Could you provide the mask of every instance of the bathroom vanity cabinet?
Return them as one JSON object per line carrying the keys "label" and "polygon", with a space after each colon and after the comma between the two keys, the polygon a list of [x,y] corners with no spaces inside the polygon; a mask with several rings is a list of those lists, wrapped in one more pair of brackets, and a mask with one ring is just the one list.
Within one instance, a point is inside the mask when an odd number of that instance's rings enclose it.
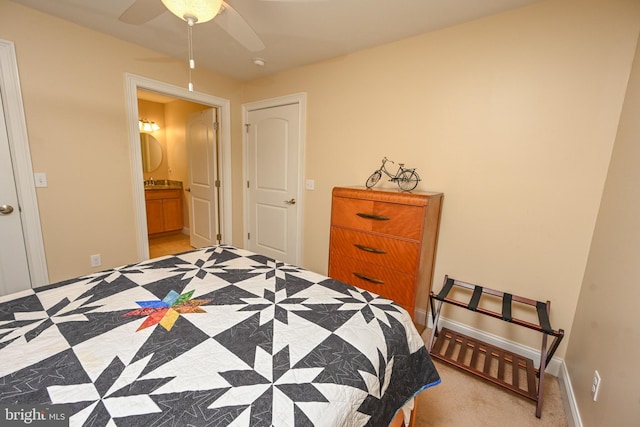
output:
{"label": "bathroom vanity cabinet", "polygon": [[148,235],[177,231],[181,231],[184,225],[183,216],[183,212],[182,189],[153,189],[149,190],[145,190],[145,198]]}

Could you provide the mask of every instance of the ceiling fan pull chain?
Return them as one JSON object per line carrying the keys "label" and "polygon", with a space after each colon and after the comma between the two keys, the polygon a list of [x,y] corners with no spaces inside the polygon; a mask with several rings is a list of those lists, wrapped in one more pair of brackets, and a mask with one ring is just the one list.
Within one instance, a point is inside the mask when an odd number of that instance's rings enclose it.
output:
{"label": "ceiling fan pull chain", "polygon": [[188,62],[189,66],[189,77],[188,90],[193,93],[192,72],[195,68],[195,61],[193,55],[193,41],[192,32],[193,26],[196,20],[194,18],[185,16],[188,24],[188,54],[189,58]]}

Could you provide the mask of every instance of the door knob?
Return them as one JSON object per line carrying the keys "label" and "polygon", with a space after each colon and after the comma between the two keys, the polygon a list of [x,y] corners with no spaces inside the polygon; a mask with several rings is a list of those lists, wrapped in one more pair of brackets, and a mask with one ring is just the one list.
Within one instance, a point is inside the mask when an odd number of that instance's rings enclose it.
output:
{"label": "door knob", "polygon": [[11,205],[6,205],[0,205],[0,214],[7,215],[12,213],[14,209]]}
{"label": "door knob", "polygon": [[293,197],[292,199],[288,201],[285,201],[283,202],[289,205],[293,205],[297,202],[296,201]]}

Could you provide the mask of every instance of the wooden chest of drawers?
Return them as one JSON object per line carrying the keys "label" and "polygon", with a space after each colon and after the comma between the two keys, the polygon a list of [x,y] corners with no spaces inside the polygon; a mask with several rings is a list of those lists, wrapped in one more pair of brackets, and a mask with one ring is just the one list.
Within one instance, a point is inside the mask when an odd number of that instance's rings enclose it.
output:
{"label": "wooden chest of drawers", "polygon": [[425,305],[431,288],[443,193],[413,192],[409,193],[390,190],[377,190],[354,187],[337,187],[333,189],[332,204],[329,261],[329,276],[396,301],[414,317],[417,294],[424,295]]}

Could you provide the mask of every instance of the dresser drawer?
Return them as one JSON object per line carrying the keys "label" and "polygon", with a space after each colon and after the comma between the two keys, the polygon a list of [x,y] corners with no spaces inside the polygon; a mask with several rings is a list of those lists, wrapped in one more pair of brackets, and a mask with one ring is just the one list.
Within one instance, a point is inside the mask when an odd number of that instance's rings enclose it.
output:
{"label": "dresser drawer", "polygon": [[330,258],[340,255],[349,256],[356,259],[412,274],[416,273],[419,260],[419,242],[394,238],[338,227],[331,227],[330,238]]}
{"label": "dresser drawer", "polygon": [[[414,276],[410,274],[404,273],[388,268],[381,267],[377,265],[361,261],[357,259],[345,256],[339,256],[331,260],[329,271],[329,276],[335,279],[383,296],[385,298],[393,300],[408,310],[413,310],[415,299],[415,289]],[[409,312],[413,317],[413,311]]]}
{"label": "dresser drawer", "polygon": [[414,240],[420,240],[422,233],[422,225],[424,221],[424,207],[405,205],[400,204],[367,200],[335,197],[332,203],[332,225],[340,226],[396,236]]}

